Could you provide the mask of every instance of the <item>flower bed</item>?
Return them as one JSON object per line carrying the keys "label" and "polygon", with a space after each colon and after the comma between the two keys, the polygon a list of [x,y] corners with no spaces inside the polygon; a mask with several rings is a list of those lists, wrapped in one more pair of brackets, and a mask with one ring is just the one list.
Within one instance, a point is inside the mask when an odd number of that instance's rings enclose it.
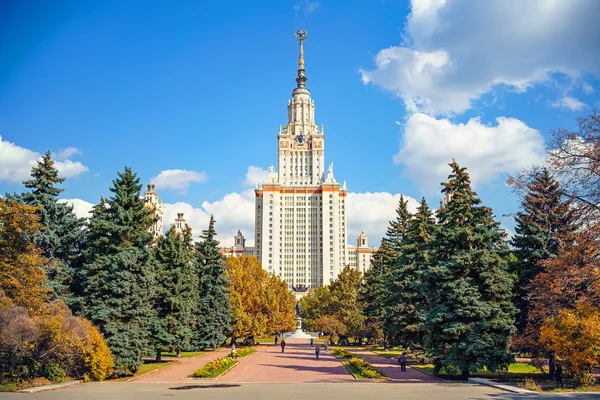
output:
{"label": "flower bed", "polygon": [[228,356],[226,357],[220,358],[212,361],[208,363],[201,368],[196,371],[190,376],[196,378],[216,378],[239,362],[238,361]]}
{"label": "flower bed", "polygon": [[236,349],[236,351],[235,355],[238,357],[245,357],[250,355],[256,352],[254,348],[250,347],[241,347],[243,348]]}
{"label": "flower bed", "polygon": [[352,358],[353,356],[347,349],[343,348],[336,348],[332,350],[333,355],[337,358]]}
{"label": "flower bed", "polygon": [[352,357],[347,363],[353,367],[363,377],[369,379],[381,379],[386,377],[379,371],[370,364],[362,359],[357,357]]}

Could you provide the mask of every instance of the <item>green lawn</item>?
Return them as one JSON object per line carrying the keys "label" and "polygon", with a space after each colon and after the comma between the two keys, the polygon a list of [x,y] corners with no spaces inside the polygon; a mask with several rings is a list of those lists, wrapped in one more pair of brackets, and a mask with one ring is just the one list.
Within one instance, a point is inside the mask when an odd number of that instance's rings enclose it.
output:
{"label": "green lawn", "polygon": [[0,392],[11,392],[22,389],[21,388],[17,383],[10,383],[6,384],[0,384]]}
{"label": "green lawn", "polygon": [[[537,368],[525,363],[514,363],[509,365],[508,372],[502,371],[491,372],[486,370],[482,370],[471,374],[471,377],[491,378],[511,380],[523,379],[526,377],[536,378],[545,376]],[[424,364],[420,365],[411,365],[412,367],[423,371],[424,372],[431,374],[433,373],[433,364]],[[440,372],[440,376],[447,375],[443,367]]]}
{"label": "green lawn", "polygon": [[145,363],[141,365],[137,372],[132,377],[136,377],[155,370],[165,367],[168,365],[172,364],[172,362],[159,362],[161,363],[153,362],[145,362]]}
{"label": "green lawn", "polygon": [[[206,351],[185,351],[180,353],[180,356],[188,358],[195,357],[203,355],[207,353]],[[163,352],[162,355],[164,357],[177,357],[177,354],[172,352]]]}

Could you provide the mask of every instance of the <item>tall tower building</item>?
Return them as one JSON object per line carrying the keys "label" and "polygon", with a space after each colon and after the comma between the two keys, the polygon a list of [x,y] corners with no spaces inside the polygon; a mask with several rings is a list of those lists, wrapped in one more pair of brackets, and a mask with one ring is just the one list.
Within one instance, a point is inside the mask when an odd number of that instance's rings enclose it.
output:
{"label": "tall tower building", "polygon": [[300,30],[295,33],[299,43],[299,57],[296,84],[287,106],[287,125],[278,129],[278,171],[270,166],[268,179],[255,189],[255,255],[268,273],[277,275],[287,282],[289,287],[301,292],[310,287],[326,285],[335,279],[346,263],[346,231],[346,207],[347,191],[345,183],[341,186],[333,176],[333,162],[325,169],[325,141],[324,128],[317,126],[315,119],[315,104],[306,85],[303,42],[307,37],[307,31]]}
{"label": "tall tower building", "polygon": [[182,213],[177,213],[177,217],[175,220],[175,231],[178,235],[183,236],[187,226],[185,218],[183,216],[185,215]]}
{"label": "tall tower building", "polygon": [[154,184],[148,184],[147,187],[148,190],[144,193],[145,197],[145,206],[153,210],[155,221],[149,229],[154,235],[155,239],[163,234],[163,205],[162,200],[159,202],[158,194],[156,193]]}

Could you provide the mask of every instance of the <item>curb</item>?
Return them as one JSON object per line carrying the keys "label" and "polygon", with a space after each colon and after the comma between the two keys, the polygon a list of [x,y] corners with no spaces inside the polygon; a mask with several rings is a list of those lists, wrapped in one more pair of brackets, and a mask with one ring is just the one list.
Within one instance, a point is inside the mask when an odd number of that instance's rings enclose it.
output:
{"label": "curb", "polygon": [[513,393],[522,394],[539,394],[539,393],[532,391],[512,386],[500,384],[483,378],[468,378],[468,383],[476,384],[493,387],[502,390]]}
{"label": "curb", "polygon": [[52,384],[34,387],[32,388],[24,389],[17,391],[20,393],[36,393],[44,391],[53,390],[54,390],[82,383],[82,380],[73,380],[75,381],[71,381],[62,383]]}
{"label": "curb", "polygon": [[180,363],[182,361],[177,360],[175,361],[169,361],[169,364],[164,366],[137,376],[129,378],[130,379],[125,380],[125,383],[133,382],[137,379],[146,376],[153,374],[157,372],[171,367],[176,365]]}

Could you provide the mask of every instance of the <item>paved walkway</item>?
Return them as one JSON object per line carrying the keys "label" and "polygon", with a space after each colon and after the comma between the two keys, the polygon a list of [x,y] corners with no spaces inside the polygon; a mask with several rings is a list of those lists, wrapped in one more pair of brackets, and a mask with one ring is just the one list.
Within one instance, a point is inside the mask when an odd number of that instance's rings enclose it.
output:
{"label": "paved walkway", "polygon": [[288,339],[285,353],[281,353],[281,348],[272,344],[255,347],[258,352],[248,357],[240,359],[240,363],[217,380],[220,382],[286,383],[303,382],[355,382],[354,378],[341,363],[330,353],[322,349],[319,360],[316,360],[314,348],[310,346],[307,340],[296,340]]}
{"label": "paved walkway", "polygon": [[349,351],[363,359],[381,371],[394,382],[411,383],[440,383],[440,380],[424,373],[407,365],[406,371],[402,373],[400,366],[395,358],[389,358],[379,355],[367,350],[361,350],[350,348],[348,348]]}
{"label": "paved walkway", "polygon": [[162,357],[166,360],[177,360],[179,363],[165,367],[148,374],[133,379],[128,382],[141,383],[157,383],[180,382],[189,381],[193,379],[187,377],[210,361],[229,355],[230,350],[226,348],[217,351],[209,352],[201,356],[189,358],[183,357],[178,358]]}

